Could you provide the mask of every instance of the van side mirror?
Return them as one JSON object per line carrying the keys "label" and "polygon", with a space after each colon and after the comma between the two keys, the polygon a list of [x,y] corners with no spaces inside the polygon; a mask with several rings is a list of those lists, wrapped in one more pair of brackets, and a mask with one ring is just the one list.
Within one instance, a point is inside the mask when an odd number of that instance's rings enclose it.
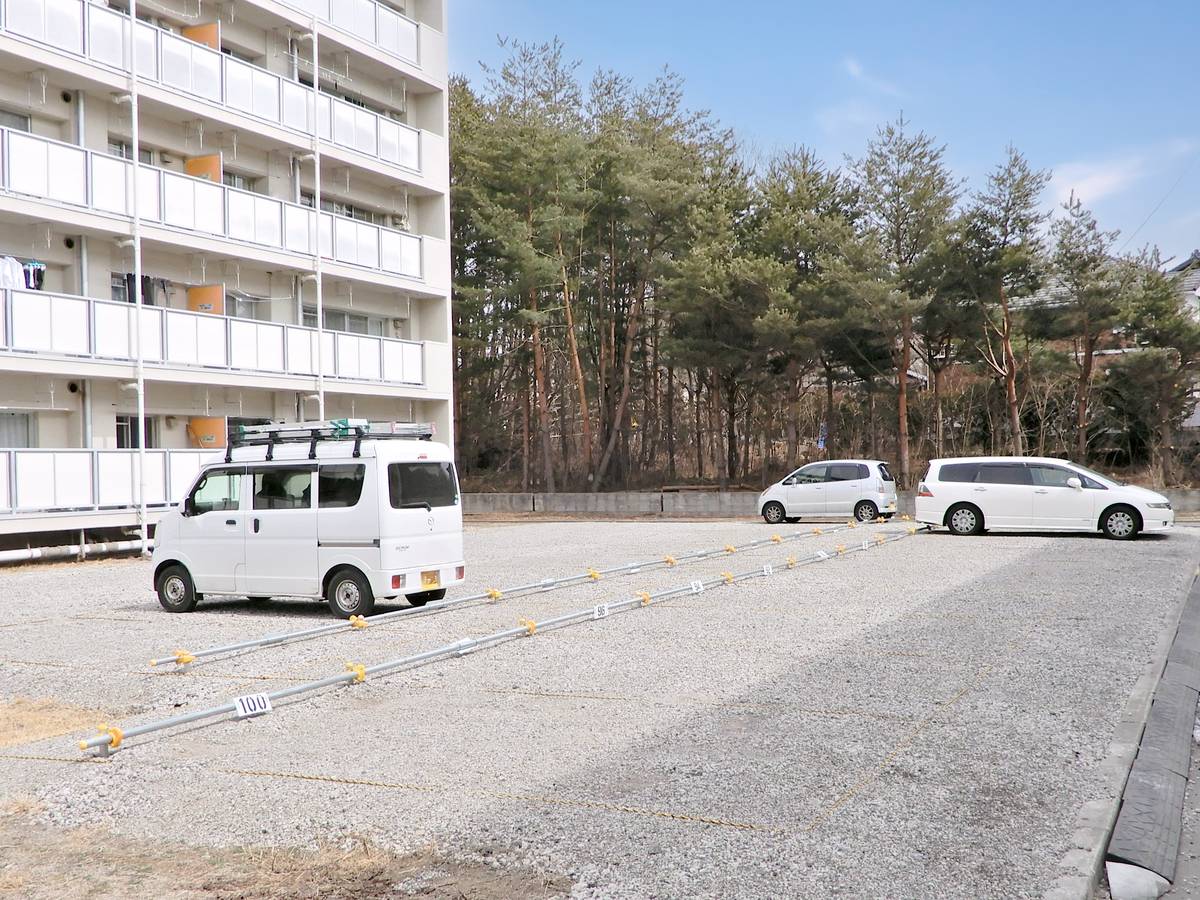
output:
{"label": "van side mirror", "polygon": [[788,486],[795,485],[796,481],[795,477],[789,477],[784,479],[782,483],[784,486]]}
{"label": "van side mirror", "polygon": [[188,496],[183,503],[183,515],[186,517],[191,517],[195,515],[195,508],[194,499],[192,496]]}
{"label": "van side mirror", "polygon": [[1077,490],[1082,490],[1082,480],[1077,477],[1069,477],[1066,483],[1068,487]]}

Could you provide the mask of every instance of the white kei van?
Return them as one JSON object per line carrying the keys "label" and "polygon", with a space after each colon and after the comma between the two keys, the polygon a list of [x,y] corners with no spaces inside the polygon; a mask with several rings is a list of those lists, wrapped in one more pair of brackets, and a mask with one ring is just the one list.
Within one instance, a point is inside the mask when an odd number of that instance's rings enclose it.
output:
{"label": "white kei van", "polygon": [[821,461],[803,466],[760,494],[758,504],[761,515],[770,524],[801,518],[841,518],[852,516],[859,521],[872,521],[879,517],[890,518],[897,510],[896,483],[886,463],[878,460],[853,459]]}
{"label": "white kei van", "polygon": [[154,586],[162,606],[169,612],[189,612],[208,594],[245,596],[255,600],[281,596],[324,599],[335,616],[370,615],[376,600],[405,596],[414,606],[445,597],[446,588],[465,579],[460,493],[450,447],[432,441],[430,426],[357,424],[342,422],[249,428],[229,445],[224,462],[210,463],[200,473],[179,508],[164,515],[156,528],[153,558]]}

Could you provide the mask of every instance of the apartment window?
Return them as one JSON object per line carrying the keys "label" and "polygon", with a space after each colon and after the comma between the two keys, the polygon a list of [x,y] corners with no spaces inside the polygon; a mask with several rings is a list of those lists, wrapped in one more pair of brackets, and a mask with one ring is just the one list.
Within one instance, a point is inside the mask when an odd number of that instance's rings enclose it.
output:
{"label": "apartment window", "polygon": [[0,126],[14,130],[28,132],[31,130],[31,121],[29,116],[25,114],[11,112],[0,109]]}
{"label": "apartment window", "polygon": [[258,57],[240,51],[223,44],[221,51],[222,53],[230,57],[249,64],[256,65]]}
{"label": "apartment window", "polygon": [[256,299],[227,295],[225,307],[226,313],[230,317],[249,320],[267,320],[269,311],[267,302]]}
{"label": "apartment window", "polygon": [[260,179],[256,177],[227,170],[223,172],[222,180],[225,185],[240,190],[250,192],[258,192],[257,187]]}
{"label": "apartment window", "polygon": [[141,446],[139,431],[144,436],[146,448],[152,448],[157,445],[155,419],[148,417],[142,421],[142,429],[138,428],[139,417],[130,415],[117,415],[116,420],[116,436],[118,449],[135,449]]}
{"label": "apartment window", "polygon": [[0,448],[7,449],[19,449],[30,448],[34,446],[34,420],[32,414],[24,413],[2,412],[0,416]]}
{"label": "apartment window", "polygon": [[[110,136],[108,140],[108,154],[126,159],[132,159],[132,146],[129,142],[121,138]],[[143,146],[139,146],[139,160],[142,164],[153,165],[154,161],[154,149]]]}
{"label": "apartment window", "polygon": [[130,286],[125,273],[110,273],[110,299],[115,302],[131,302],[130,293]]}
{"label": "apartment window", "polygon": [[[378,225],[387,225],[389,220],[388,214],[340,201],[322,198],[321,211]],[[301,203],[311,209],[314,205],[314,195],[310,192],[301,192]]]}
{"label": "apartment window", "polygon": [[[385,318],[335,309],[324,309],[324,326],[326,330],[373,336],[383,336],[386,322]],[[315,307],[304,307],[302,325],[312,328],[318,327]]]}

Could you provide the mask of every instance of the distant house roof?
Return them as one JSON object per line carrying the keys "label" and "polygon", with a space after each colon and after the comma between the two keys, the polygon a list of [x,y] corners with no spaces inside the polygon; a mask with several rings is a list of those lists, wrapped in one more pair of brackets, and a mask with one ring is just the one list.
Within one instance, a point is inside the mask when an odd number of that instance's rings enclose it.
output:
{"label": "distant house roof", "polygon": [[1190,299],[1194,302],[1200,297],[1200,250],[1195,250],[1188,258],[1174,267],[1168,270],[1169,274],[1180,276],[1180,288],[1182,293],[1191,295]]}

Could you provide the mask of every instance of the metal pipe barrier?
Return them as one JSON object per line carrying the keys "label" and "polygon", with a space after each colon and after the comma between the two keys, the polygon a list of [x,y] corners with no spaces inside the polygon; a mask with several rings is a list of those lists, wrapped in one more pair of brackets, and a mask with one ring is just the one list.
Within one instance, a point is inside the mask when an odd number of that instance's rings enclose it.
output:
{"label": "metal pipe barrier", "polygon": [[478,638],[467,638],[423,652],[367,666],[359,663],[347,663],[345,672],[252,697],[239,697],[217,706],[125,729],[101,725],[97,736],[77,742],[81,752],[96,751],[96,755],[105,756],[118,748],[128,739],[232,713],[248,718],[270,712],[273,702],[334,686],[363,683],[369,677],[444,658],[461,657],[475,651],[559,628],[607,618],[611,615],[650,606],[678,596],[702,594],[709,589],[732,585],[750,579],[769,577],[780,571],[787,571],[857,552],[864,552],[930,530],[930,526],[914,526],[901,533],[878,534],[852,546],[840,545],[832,551],[819,551],[801,559],[791,555],[779,566],[767,564],[741,573],[725,572],[713,578],[695,580],[686,585],[657,592],[639,592],[629,599],[594,606],[539,621],[522,618],[515,626]]}
{"label": "metal pipe barrier", "polygon": [[553,591],[574,585],[597,582],[608,576],[625,577],[647,569],[672,568],[681,564],[754,549],[768,545],[794,541],[818,535],[836,533],[858,527],[858,522],[824,528],[818,527],[784,536],[776,535],[739,546],[726,545],[721,548],[694,552],[676,557],[670,555],[651,561],[630,563],[605,569],[589,569],[582,573],[539,581],[502,589],[490,588],[480,593],[432,602],[420,607],[410,607],[370,617],[354,616],[345,621],[288,632],[284,632],[192,652],[180,649],[167,656],[150,660],[150,667],[174,663],[178,666],[185,666],[205,658],[280,645],[295,641],[386,624],[407,617],[433,614],[463,605],[484,601],[493,603],[509,596]]}

